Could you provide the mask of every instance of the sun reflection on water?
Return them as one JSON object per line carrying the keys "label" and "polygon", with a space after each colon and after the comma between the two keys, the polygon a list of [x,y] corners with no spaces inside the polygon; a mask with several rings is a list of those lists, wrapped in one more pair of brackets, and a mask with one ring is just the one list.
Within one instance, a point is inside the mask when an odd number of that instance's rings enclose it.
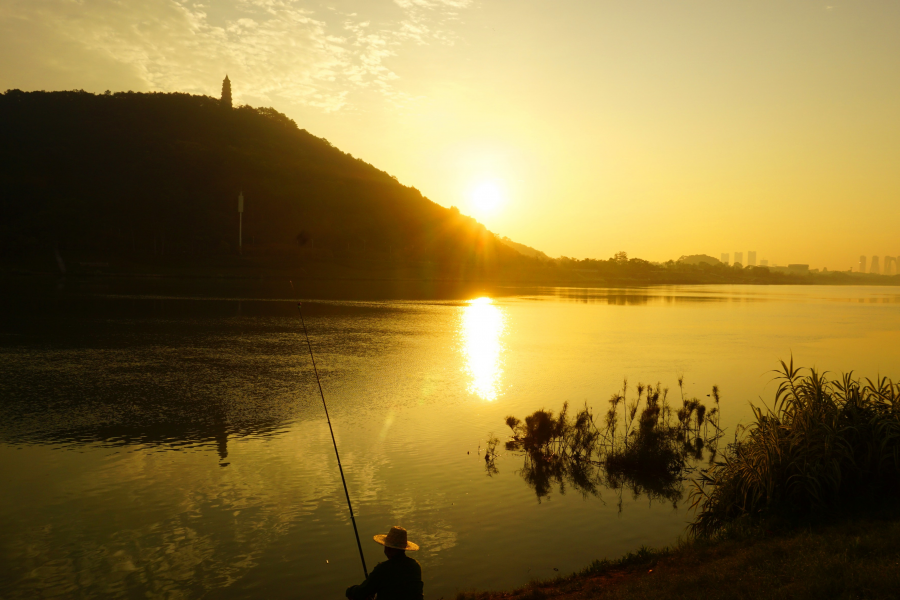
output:
{"label": "sun reflection on water", "polygon": [[494,304],[491,298],[481,297],[468,302],[462,313],[461,332],[462,351],[466,360],[465,370],[470,378],[468,391],[487,401],[496,399],[500,390],[500,381],[502,373],[502,356],[504,348],[501,339],[505,330],[505,313]]}

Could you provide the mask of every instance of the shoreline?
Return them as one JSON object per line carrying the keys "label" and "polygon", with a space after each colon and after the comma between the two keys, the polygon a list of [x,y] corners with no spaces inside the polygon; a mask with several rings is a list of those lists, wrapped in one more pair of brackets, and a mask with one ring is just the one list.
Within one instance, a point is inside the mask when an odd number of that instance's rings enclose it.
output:
{"label": "shoreline", "polygon": [[548,580],[536,580],[512,591],[465,591],[458,594],[455,600],[536,600],[545,599],[578,600],[597,598],[665,600],[694,598],[705,600],[740,598],[896,598],[900,583],[900,515],[880,513],[775,532],[763,528],[751,533],[735,534],[725,539],[710,542],[699,540],[683,541],[672,548],[654,549],[643,548],[614,560],[596,560],[582,571]]}
{"label": "shoreline", "polygon": [[59,254],[51,251],[0,259],[0,277],[68,277],[77,278],[207,280],[250,280],[289,279],[294,281],[389,282],[421,283],[428,285],[466,284],[541,286],[606,287],[664,285],[862,285],[900,286],[900,274],[894,275],[837,271],[782,272],[781,268],[712,266],[707,264],[651,263],[639,259],[598,261],[560,258],[543,261],[522,258],[517,261],[433,261],[401,256],[384,257],[320,251],[316,253],[268,254],[261,249],[248,250],[243,256],[170,254],[147,255],[126,253],[118,255],[84,251]]}
{"label": "shoreline", "polygon": [[602,278],[574,277],[566,274],[556,277],[511,277],[507,276],[485,277],[459,277],[416,274],[403,269],[385,270],[380,273],[363,272],[330,274],[303,270],[272,270],[243,272],[239,269],[229,269],[215,272],[210,269],[176,269],[157,271],[141,270],[127,271],[73,270],[65,272],[0,266],[0,277],[7,279],[28,279],[119,280],[226,281],[267,281],[290,280],[297,282],[357,282],[362,283],[375,282],[409,284],[484,285],[513,286],[599,288],[610,287],[643,287],[675,285],[743,285],[779,287],[796,285],[845,287],[852,286],[883,287],[900,287],[900,276],[836,274],[828,275],[789,276],[777,280],[727,279],[696,277],[623,278]]}

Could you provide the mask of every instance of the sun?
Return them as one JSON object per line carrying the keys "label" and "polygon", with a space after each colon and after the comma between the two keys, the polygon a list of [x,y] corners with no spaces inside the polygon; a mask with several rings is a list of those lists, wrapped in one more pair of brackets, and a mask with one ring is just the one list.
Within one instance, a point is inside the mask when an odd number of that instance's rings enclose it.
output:
{"label": "sun", "polygon": [[481,214],[493,214],[502,208],[506,201],[506,191],[501,181],[493,180],[488,180],[480,183],[474,187],[471,193],[471,201],[474,208]]}

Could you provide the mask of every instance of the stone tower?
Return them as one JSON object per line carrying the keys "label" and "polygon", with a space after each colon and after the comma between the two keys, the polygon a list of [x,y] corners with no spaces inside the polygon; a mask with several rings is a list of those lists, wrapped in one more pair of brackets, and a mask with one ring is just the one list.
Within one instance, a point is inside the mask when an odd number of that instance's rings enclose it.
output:
{"label": "stone tower", "polygon": [[223,81],[222,85],[221,104],[224,108],[231,109],[232,107],[232,100],[231,83],[227,75],[226,76]]}

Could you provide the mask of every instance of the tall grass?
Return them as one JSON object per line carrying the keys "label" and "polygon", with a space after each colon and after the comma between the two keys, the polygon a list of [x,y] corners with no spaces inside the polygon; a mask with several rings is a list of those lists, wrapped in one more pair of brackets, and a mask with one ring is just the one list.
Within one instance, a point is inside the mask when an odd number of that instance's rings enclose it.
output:
{"label": "tall grass", "polygon": [[795,367],[792,358],[789,363],[782,362],[777,377],[779,383],[772,408],[753,407],[755,421],[736,436],[736,441],[728,446],[722,458],[700,474],[691,493],[692,505],[698,512],[690,531],[701,538],[713,536],[741,519],[768,516],[794,517],[844,509],[900,490],[900,385],[886,378],[861,381],[849,373],[835,379],[815,370]]}

